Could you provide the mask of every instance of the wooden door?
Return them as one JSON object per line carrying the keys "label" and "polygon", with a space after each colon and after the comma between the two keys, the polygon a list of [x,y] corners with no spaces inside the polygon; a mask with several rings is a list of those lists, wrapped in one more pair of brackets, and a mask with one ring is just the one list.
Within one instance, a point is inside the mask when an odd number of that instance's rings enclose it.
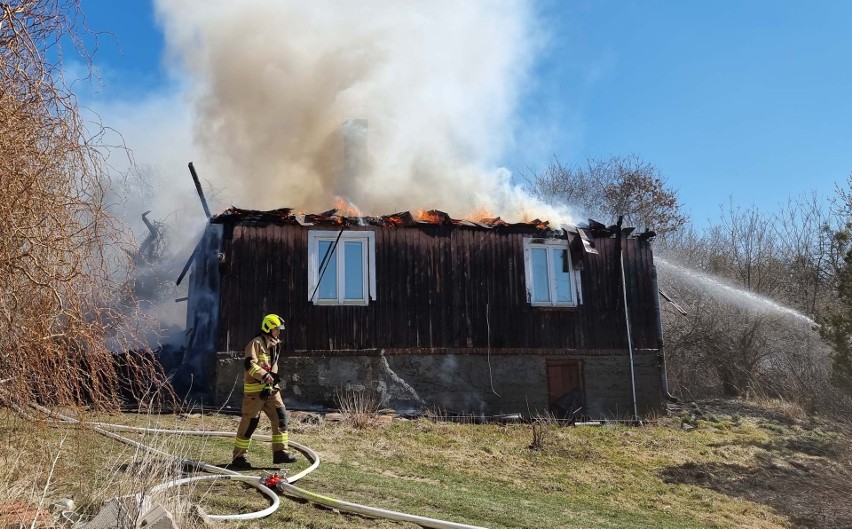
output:
{"label": "wooden door", "polygon": [[583,401],[581,377],[581,365],[579,360],[559,359],[548,359],[546,363],[548,386],[548,399],[550,411],[556,414],[558,418],[573,419],[582,411]]}

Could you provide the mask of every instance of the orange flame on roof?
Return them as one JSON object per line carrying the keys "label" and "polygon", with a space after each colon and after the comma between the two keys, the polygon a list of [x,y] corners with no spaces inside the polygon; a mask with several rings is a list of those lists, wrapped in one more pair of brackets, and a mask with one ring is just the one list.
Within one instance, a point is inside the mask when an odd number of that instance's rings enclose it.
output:
{"label": "orange flame on roof", "polygon": [[482,207],[480,207],[475,210],[468,212],[463,218],[468,221],[481,222],[487,220],[493,219],[497,217],[494,213]]}
{"label": "orange flame on roof", "polygon": [[362,217],[363,215],[360,209],[352,203],[347,201],[341,197],[336,197],[333,204],[339,215],[347,217]]}
{"label": "orange flame on roof", "polygon": [[432,210],[418,209],[416,216],[416,219],[421,221],[433,223],[441,223],[443,219],[438,215],[432,212]]}
{"label": "orange flame on roof", "polygon": [[549,221],[543,221],[537,217],[532,217],[529,212],[525,211],[522,214],[521,222],[529,224],[533,224],[539,229],[549,229]]}
{"label": "orange flame on roof", "polygon": [[393,225],[399,227],[403,226],[404,224],[403,220],[398,216],[394,215],[386,217],[387,221]]}

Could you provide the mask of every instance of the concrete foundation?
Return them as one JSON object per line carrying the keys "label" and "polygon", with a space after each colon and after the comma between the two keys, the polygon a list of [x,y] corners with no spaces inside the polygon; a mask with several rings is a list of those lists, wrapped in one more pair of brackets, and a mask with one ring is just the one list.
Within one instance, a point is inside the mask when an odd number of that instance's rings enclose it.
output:
{"label": "concrete foundation", "polygon": [[[509,413],[534,414],[548,409],[547,355],[493,355],[449,354],[417,355],[395,354],[391,355],[285,357],[279,362],[285,404],[294,409],[338,408],[334,396],[350,391],[371,391],[380,401],[382,407],[392,408],[402,413],[432,410],[450,413],[491,415]],[[596,419],[631,418],[633,411],[630,368],[627,356],[566,355],[559,358],[581,360],[585,416]],[[214,391],[217,405],[240,406],[244,372],[242,351],[218,353]],[[655,353],[634,356],[637,400],[641,415],[661,408],[661,373]]]}

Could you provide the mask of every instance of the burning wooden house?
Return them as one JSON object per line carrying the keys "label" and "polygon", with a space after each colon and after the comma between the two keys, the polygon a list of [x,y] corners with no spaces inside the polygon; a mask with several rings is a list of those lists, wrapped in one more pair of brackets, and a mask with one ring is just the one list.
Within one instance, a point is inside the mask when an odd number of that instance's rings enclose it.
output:
{"label": "burning wooden house", "polygon": [[288,209],[261,211],[231,209],[212,217],[195,252],[186,323],[191,337],[185,362],[194,374],[209,381],[217,404],[240,402],[244,346],[257,332],[264,313],[277,313],[286,320],[281,368],[285,401],[292,407],[334,406],[336,392],[369,391],[395,409],[441,409],[451,413],[477,414],[524,413],[551,410],[564,417],[577,411],[590,418],[629,417],[660,406],[665,388],[659,306],[650,235],[629,236],[629,229],[599,225],[571,230],[554,229],[544,222],[505,223],[498,218],[475,221],[453,219],[441,212],[403,213],[379,217],[350,217],[337,210],[315,215],[302,215]]}

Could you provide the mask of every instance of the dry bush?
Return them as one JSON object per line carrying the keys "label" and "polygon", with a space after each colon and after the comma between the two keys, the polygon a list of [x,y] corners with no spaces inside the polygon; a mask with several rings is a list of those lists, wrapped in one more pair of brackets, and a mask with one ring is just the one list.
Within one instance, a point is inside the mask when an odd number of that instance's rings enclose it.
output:
{"label": "dry bush", "polygon": [[[122,390],[112,350],[124,351],[142,347],[136,338],[148,323],[125,304],[127,298],[127,253],[130,232],[107,211],[105,198],[109,185],[108,169],[98,148],[103,130],[91,132],[81,118],[76,99],[62,77],[63,42],[73,42],[72,50],[85,61],[89,60],[74,27],[81,16],[78,0],[14,0],[0,4],[0,217],[4,220],[0,229],[0,368],[9,397],[21,403],[34,398],[46,404],[90,403],[102,407],[116,406]],[[140,392],[163,380],[155,366],[146,355],[126,355],[122,362],[125,376],[141,381],[141,388],[130,384],[130,392]]]}
{"label": "dry bush", "polygon": [[531,419],[530,424],[532,436],[532,441],[528,448],[533,450],[540,451],[545,449],[551,437],[553,427],[559,422],[554,414],[548,411],[542,412],[537,412]]}
{"label": "dry bush", "polygon": [[335,401],[345,421],[354,427],[360,429],[364,428],[370,425],[378,414],[380,403],[379,397],[373,392],[362,390],[338,390],[335,394]]}

